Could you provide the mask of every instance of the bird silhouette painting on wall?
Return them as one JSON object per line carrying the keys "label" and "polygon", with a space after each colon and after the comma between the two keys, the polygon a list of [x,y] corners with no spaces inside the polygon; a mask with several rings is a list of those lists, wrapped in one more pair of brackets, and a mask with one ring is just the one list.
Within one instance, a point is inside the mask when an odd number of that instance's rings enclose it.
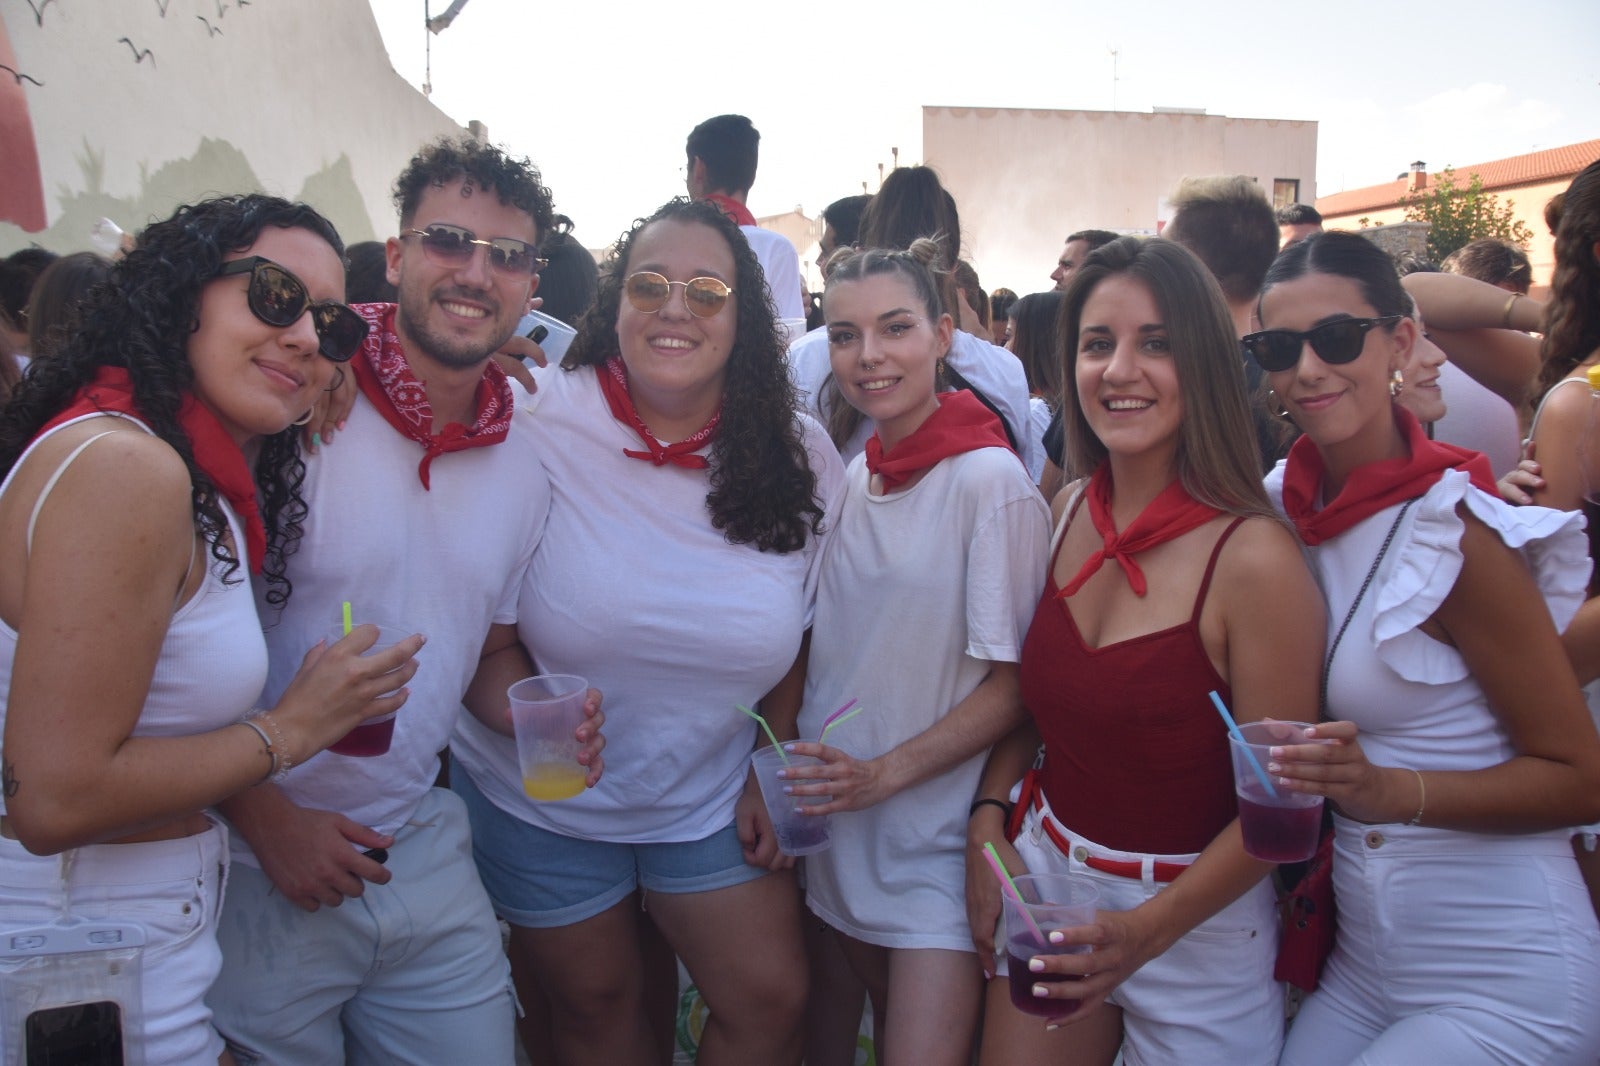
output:
{"label": "bird silhouette painting on wall", "polygon": [[197,20],[201,21],[205,26],[208,31],[209,36],[213,37],[222,35],[223,31],[220,27],[213,27],[209,21],[203,16],[196,15]]}
{"label": "bird silhouette painting on wall", "polygon": [[139,49],[134,44],[127,36],[119,38],[119,42],[127,44],[134,57],[134,61],[138,64],[144,62],[147,58],[154,68],[156,64],[152,51],[148,49]]}
{"label": "bird silhouette painting on wall", "polygon": [[20,86],[24,80],[36,86],[42,87],[44,83],[33,77],[27,74],[19,72],[7,65],[0,63],[0,70],[10,74]]}

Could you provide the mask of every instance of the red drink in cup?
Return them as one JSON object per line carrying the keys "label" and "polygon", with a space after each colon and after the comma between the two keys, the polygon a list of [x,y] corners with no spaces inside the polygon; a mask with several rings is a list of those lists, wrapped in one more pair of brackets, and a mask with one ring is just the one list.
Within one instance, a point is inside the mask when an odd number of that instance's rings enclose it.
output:
{"label": "red drink in cup", "polygon": [[[390,713],[379,718],[366,720],[328,747],[328,751],[351,757],[372,757],[387,753],[391,744],[395,722],[395,713]],[[410,636],[412,632],[378,623],[379,636],[374,645],[363,654],[363,658],[386,650]],[[342,627],[326,635],[326,641],[331,646],[346,635]]]}
{"label": "red drink in cup", "polygon": [[1033,957],[1089,953],[1089,946],[1049,943],[1050,932],[1093,923],[1099,894],[1093,882],[1077,874],[1026,874],[1013,878],[1021,902],[1003,891],[1003,931],[1011,1002],[1019,1011],[1039,1017],[1061,1017],[1076,1010],[1081,1000],[1035,997],[1033,986],[1065,983],[1080,979],[1057,974],[1031,972],[1028,964]]}
{"label": "red drink in cup", "polygon": [[1277,785],[1266,772],[1272,746],[1331,742],[1303,738],[1304,722],[1261,721],[1238,726],[1246,744],[1229,736],[1241,830],[1245,850],[1256,859],[1277,863],[1308,860],[1317,848],[1324,797],[1295,791]]}

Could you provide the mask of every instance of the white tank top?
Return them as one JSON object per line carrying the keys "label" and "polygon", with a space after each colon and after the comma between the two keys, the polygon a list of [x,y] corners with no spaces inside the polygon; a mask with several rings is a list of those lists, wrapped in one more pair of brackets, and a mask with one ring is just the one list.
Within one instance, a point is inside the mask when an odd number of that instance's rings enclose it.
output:
{"label": "white tank top", "polygon": [[[200,588],[174,611],[162,644],[144,705],[132,736],[177,736],[203,733],[240,720],[252,709],[262,690],[267,673],[267,654],[244,559],[226,583],[222,580],[223,564],[206,554],[206,574]],[[17,632],[0,619],[0,736],[3,731],[17,641]],[[34,518],[62,471],[99,437],[92,438],[68,456],[42,490],[33,511]],[[0,488],[2,496],[29,453],[49,435],[82,419],[73,419],[43,435],[22,454]],[[245,543],[237,517],[224,499],[218,499],[237,546]],[[149,428],[135,418],[120,415],[149,433]],[[30,518],[27,532],[30,551],[34,521]]]}

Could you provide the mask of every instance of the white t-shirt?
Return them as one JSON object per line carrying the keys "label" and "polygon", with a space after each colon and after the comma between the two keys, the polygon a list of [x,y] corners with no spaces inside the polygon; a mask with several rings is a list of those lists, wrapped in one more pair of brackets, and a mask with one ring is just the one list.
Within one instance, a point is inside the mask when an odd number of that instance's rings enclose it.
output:
{"label": "white t-shirt", "polygon": [[785,344],[804,334],[806,316],[802,290],[798,253],[790,242],[781,234],[755,226],[740,226],[741,232],[745,235],[761,265],[778,314],[779,325]]}
{"label": "white t-shirt", "polygon": [[[437,455],[430,466],[430,489],[424,490],[417,472],[424,449],[395,430],[362,394],[335,442],[306,457],[304,536],[288,566],[294,592],[281,615],[257,598],[270,654],[270,672],[261,705],[273,704],[298,670],[306,650],[340,625],[343,601],[350,601],[355,622],[380,622],[427,636],[408,700],[398,711],[390,751],[377,757],[349,757],[326,751],[293,768],[280,787],[298,805],[343,813],[356,821],[390,834],[403,825],[437,777],[439,751],[447,744],[491,624],[515,622],[515,596],[549,510],[549,485],[531,438],[527,394],[512,382],[518,408],[504,442]],[[235,857],[258,866],[241,833],[231,838]]]}
{"label": "white t-shirt", "polygon": [[[907,490],[872,497],[864,457],[851,462],[844,499],[824,555],[799,735],[815,740],[826,715],[855,697],[866,710],[831,731],[827,742],[861,758],[876,757],[928,729],[971,693],[988,673],[990,662],[1016,662],[1045,578],[1050,518],[1041,495],[1008,449],[987,448],[944,459]],[[890,947],[973,950],[964,907],[964,854],[968,809],[988,752],[979,752],[957,766],[871,808],[831,816],[831,848],[807,857],[807,905],[831,925],[862,941]]]}
{"label": "white t-shirt", "polygon": [[[547,530],[523,583],[518,609],[520,635],[542,672],[579,674],[605,694],[606,772],[597,787],[562,802],[533,802],[524,794],[513,742],[463,715],[452,743],[452,753],[484,794],[502,809],[536,826],[573,837],[628,843],[700,840],[728,826],[746,777],[758,727],[734,705],[752,708],[791,668],[812,615],[821,542],[813,537],[801,551],[782,554],[730,543],[711,523],[706,504],[710,471],[655,465],[622,455],[641,446],[635,434],[611,415],[591,367],[566,372],[553,366],[538,373],[534,435],[550,476],[552,500]],[[843,481],[843,468],[820,426],[806,418],[802,432],[818,480],[817,497],[828,510]]]}
{"label": "white t-shirt", "polygon": [[[1030,397],[1026,377],[1020,362],[1012,353],[957,329],[953,335],[951,348],[945,363],[978,389],[1000,412],[1012,434],[1018,438],[1019,456],[1030,473],[1043,471],[1042,429],[1035,433],[1030,415]],[[788,353],[791,377],[800,396],[801,408],[827,426],[829,411],[823,387],[832,371],[826,328],[817,328],[792,343]],[[862,453],[874,426],[865,418],[840,452],[847,463]]]}
{"label": "white t-shirt", "polygon": [[1439,385],[1448,412],[1434,424],[1434,439],[1485,453],[1496,478],[1502,477],[1516,467],[1521,449],[1519,423],[1515,409],[1503,398],[1478,382],[1453,362],[1441,363]]}

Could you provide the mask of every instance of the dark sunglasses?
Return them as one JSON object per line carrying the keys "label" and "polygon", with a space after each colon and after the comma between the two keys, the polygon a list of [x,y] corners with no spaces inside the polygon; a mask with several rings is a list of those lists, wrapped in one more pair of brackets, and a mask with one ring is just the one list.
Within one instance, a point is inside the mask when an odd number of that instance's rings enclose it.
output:
{"label": "dark sunglasses", "polygon": [[319,351],[327,359],[340,363],[349,361],[369,333],[368,322],[346,305],[335,301],[312,302],[305,286],[297,277],[281,266],[261,256],[251,256],[222,264],[217,276],[222,277],[245,273],[251,274],[246,294],[249,310],[261,321],[269,326],[284,328],[291,326],[309,311],[319,340]]}
{"label": "dark sunglasses", "polygon": [[1405,316],[1390,315],[1376,318],[1350,318],[1331,321],[1303,332],[1279,329],[1265,330],[1246,335],[1241,342],[1246,351],[1265,372],[1279,372],[1293,368],[1299,362],[1304,343],[1309,343],[1320,360],[1331,365],[1349,364],[1360,355],[1365,343],[1365,335],[1375,327],[1393,325]]}
{"label": "dark sunglasses", "polygon": [[470,260],[478,246],[486,247],[491,267],[504,274],[525,277],[548,265],[548,261],[538,258],[536,246],[506,236],[488,240],[478,239],[472,231],[454,225],[435,224],[422,229],[411,229],[401,237],[418,237],[428,259],[437,265],[454,268],[462,266]]}
{"label": "dark sunglasses", "polygon": [[668,301],[673,286],[683,286],[685,305],[691,314],[699,318],[712,318],[721,311],[734,290],[718,279],[709,277],[697,277],[685,282],[670,281],[663,275],[650,271],[638,271],[625,278],[624,291],[631,306],[643,313],[658,313]]}

